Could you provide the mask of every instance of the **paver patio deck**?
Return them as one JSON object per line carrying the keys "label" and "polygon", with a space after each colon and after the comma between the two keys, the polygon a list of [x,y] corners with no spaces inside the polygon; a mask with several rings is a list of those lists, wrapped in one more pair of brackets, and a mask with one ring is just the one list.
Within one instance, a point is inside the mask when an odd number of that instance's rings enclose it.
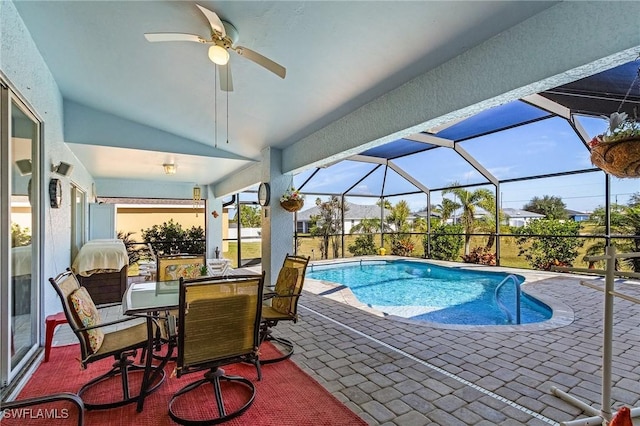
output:
{"label": "paver patio deck", "polygon": [[[381,316],[313,293],[322,285],[309,279],[299,305],[300,320],[296,324],[282,323],[273,331],[292,340],[296,346],[293,360],[371,425],[547,425],[586,416],[577,408],[550,393],[551,386],[556,386],[595,408],[600,408],[603,293],[580,285],[580,279],[603,285],[601,278],[508,269],[528,276],[524,289],[544,295],[568,310],[559,326],[534,328],[502,327],[444,328]],[[632,407],[640,405],[640,305],[617,298],[615,304],[613,355],[613,410],[625,405]],[[640,298],[640,284],[632,281],[616,282],[616,290]],[[54,345],[75,341],[68,328],[60,327],[54,339]],[[119,315],[116,308],[110,308],[108,315]],[[333,294],[334,299],[344,296]]]}

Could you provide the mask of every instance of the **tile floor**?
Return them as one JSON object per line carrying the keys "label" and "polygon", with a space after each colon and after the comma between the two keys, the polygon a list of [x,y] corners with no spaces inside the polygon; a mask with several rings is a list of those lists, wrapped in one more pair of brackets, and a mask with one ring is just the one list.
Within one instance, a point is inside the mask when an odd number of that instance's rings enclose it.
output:
{"label": "tile floor", "polygon": [[[300,320],[295,324],[281,323],[274,332],[295,341],[296,351],[292,359],[355,412],[372,425],[551,425],[585,416],[581,410],[553,395],[550,390],[553,385],[596,408],[600,408],[603,293],[580,285],[580,279],[603,285],[601,278],[517,270],[527,277],[526,290],[544,296],[559,312],[557,322],[536,327],[443,327],[390,318],[352,306],[357,303],[348,294],[332,293],[331,298],[318,295],[326,288],[326,284],[308,279],[299,306]],[[634,407],[640,406],[640,305],[618,298],[615,302],[613,352],[613,410],[623,405]],[[615,290],[640,298],[640,283],[620,280]],[[65,326],[59,328],[54,339],[56,345],[75,341],[72,332]],[[120,306],[102,309],[106,320],[120,316]]]}

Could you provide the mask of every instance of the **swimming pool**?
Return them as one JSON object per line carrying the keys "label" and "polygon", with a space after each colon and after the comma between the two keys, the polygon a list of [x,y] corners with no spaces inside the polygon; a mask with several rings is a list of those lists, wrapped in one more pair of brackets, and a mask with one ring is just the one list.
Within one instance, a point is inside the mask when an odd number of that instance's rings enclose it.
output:
{"label": "swimming pool", "polygon": [[[509,316],[496,303],[494,295],[495,289],[509,274],[500,272],[487,272],[445,267],[422,262],[404,261],[364,261],[351,263],[332,265],[312,265],[307,272],[308,278],[337,283],[348,287],[358,300],[377,310],[389,314],[420,321],[448,324],[473,325],[510,325],[516,323],[509,321]],[[552,310],[544,303],[521,292],[521,324],[542,322],[552,317]],[[507,309],[515,321],[515,285],[510,282],[501,287],[497,297]],[[521,284],[524,280],[523,276],[516,276]]]}

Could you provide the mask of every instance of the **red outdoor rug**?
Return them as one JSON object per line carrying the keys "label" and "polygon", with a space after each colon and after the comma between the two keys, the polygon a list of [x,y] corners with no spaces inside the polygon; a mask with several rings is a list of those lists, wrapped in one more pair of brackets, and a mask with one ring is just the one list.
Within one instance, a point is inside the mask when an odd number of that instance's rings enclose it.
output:
{"label": "red outdoor rug", "polygon": [[[290,360],[262,366],[262,381],[257,381],[256,367],[246,364],[234,364],[223,368],[228,375],[241,375],[253,381],[257,389],[256,397],[252,406],[241,416],[224,423],[226,425],[267,425],[290,426],[317,425],[367,425],[364,421],[351,411]],[[76,393],[82,385],[110,368],[114,359],[106,359],[91,364],[83,372],[77,359],[80,354],[78,345],[52,348],[49,362],[41,364],[20,394],[19,399],[64,392]],[[176,363],[170,362],[165,368],[167,375],[161,387],[146,398],[143,413],[136,413],[136,403],[114,409],[85,411],[85,425],[128,425],[152,426],[176,424],[168,417],[168,403],[172,394],[188,383],[202,378],[204,371],[185,375],[179,379],[171,376]],[[77,425],[77,409],[71,404],[63,401],[31,408],[21,419],[4,417],[1,421],[3,426],[16,425]],[[204,410],[198,395],[192,395],[190,403],[194,413]],[[136,394],[139,387],[138,373],[131,376],[131,392]],[[99,398],[103,399],[116,392],[106,389]],[[268,359],[269,347],[265,344],[261,349]],[[117,378],[113,381],[114,389],[118,389],[119,383]],[[210,400],[215,407],[212,396]]]}

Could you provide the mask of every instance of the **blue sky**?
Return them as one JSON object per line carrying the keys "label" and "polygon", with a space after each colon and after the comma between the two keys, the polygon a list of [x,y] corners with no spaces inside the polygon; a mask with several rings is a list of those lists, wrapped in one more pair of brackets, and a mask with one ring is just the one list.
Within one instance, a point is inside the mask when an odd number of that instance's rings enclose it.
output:
{"label": "blue sky", "polygon": [[[544,120],[461,142],[460,146],[468,152],[501,181],[521,177],[540,175],[593,168],[588,151],[566,120],[558,117],[553,117]],[[501,207],[506,208],[521,208],[532,198],[547,195],[560,197],[569,209],[581,211],[591,211],[605,202],[605,174],[599,171],[558,177],[500,184]],[[410,155],[393,161],[428,188],[444,188],[456,181],[462,184],[486,183],[486,179],[451,149],[439,148],[426,152]],[[375,165],[350,161],[344,161],[318,171],[304,192],[321,192],[328,191],[340,193],[350,188],[361,178],[374,169]],[[611,177],[612,202],[626,203],[631,195],[640,191],[640,181],[636,179],[620,179]],[[382,182],[385,175],[385,168],[381,166],[351,190],[350,195],[379,195]],[[415,187],[387,168],[385,194],[414,191]],[[578,117],[578,121],[591,137],[604,132],[608,124],[605,118]],[[406,199],[414,211],[425,207],[427,202],[424,194],[394,197],[391,202]],[[360,204],[374,204],[378,199],[362,197],[347,197],[348,201]],[[312,172],[306,171],[295,178],[295,185],[299,186]],[[432,191],[431,204],[440,204],[442,197],[439,191]],[[305,207],[311,207],[316,195],[309,195],[310,200]],[[513,114],[506,119],[514,120]],[[493,190],[493,186],[488,184],[487,188]]]}

